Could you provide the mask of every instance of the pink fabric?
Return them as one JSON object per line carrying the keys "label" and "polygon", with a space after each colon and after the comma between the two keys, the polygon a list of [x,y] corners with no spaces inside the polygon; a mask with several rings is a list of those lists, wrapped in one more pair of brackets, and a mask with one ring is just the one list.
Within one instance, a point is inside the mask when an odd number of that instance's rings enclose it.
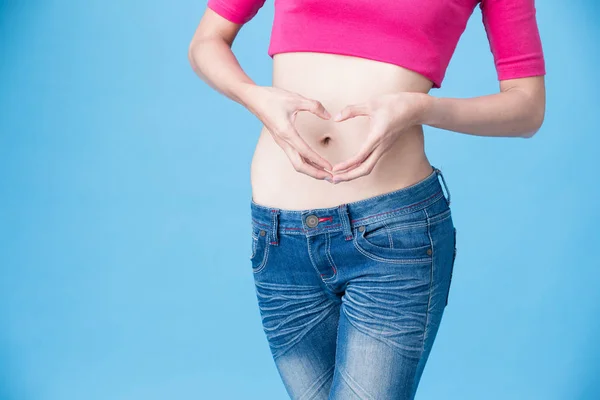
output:
{"label": "pink fabric", "polygon": [[[440,87],[457,44],[475,7],[479,4],[482,14],[482,19],[493,56],[499,80],[545,75],[545,65],[541,42],[537,24],[534,0],[298,0],[276,0],[274,19],[268,53],[271,57],[276,53],[311,51],[356,56],[399,65],[419,73],[432,81],[435,89]],[[236,24],[243,24],[251,20],[264,4],[265,0],[208,0],[207,6],[218,14]]]}

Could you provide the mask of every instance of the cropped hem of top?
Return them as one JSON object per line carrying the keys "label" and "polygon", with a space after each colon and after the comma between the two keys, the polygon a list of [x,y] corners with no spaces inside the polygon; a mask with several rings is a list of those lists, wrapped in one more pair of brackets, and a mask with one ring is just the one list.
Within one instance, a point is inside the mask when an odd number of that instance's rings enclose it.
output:
{"label": "cropped hem of top", "polygon": [[[448,66],[459,40],[475,7],[479,5],[485,30],[499,80],[546,75],[545,62],[536,16],[535,0],[369,0],[276,0],[273,24],[268,52],[269,56],[287,52],[317,52],[356,56],[397,65],[421,74],[433,83],[433,88],[440,88]],[[207,0],[207,7],[226,19],[237,24],[245,24],[255,16],[264,4],[266,0]]]}

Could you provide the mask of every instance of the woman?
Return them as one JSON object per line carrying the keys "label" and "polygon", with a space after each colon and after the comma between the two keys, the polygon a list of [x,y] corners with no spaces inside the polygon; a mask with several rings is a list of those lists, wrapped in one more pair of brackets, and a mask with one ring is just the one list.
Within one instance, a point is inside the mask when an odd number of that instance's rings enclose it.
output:
{"label": "woman", "polygon": [[[196,73],[214,89],[246,107],[264,124],[251,165],[252,266],[263,327],[275,362],[289,396],[294,399],[413,399],[447,303],[456,250],[456,232],[450,212],[450,194],[440,170],[431,165],[425,154],[422,124],[472,135],[530,137],[541,127],[545,111],[544,60],[535,14],[534,0],[360,1],[277,0],[269,52],[273,59],[273,85],[257,86],[242,70],[230,48],[241,27],[258,13],[265,0],[210,0],[190,45],[189,58]],[[469,99],[437,98],[429,95],[430,88],[440,88],[449,60],[475,6],[480,6],[501,89],[498,93]]]}

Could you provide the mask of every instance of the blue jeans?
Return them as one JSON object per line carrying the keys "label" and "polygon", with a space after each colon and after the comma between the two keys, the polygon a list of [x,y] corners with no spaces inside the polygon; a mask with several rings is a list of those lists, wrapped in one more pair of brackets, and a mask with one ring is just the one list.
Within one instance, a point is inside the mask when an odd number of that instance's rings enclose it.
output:
{"label": "blue jeans", "polygon": [[[448,297],[456,249],[456,231],[451,217],[450,194],[440,170],[432,166],[433,172],[420,182],[402,189],[335,207],[300,210],[290,210],[268,207],[251,202],[252,232],[251,261],[258,303],[265,334],[278,371],[290,398],[306,400],[312,399],[347,400],[357,399],[396,400],[414,399],[418,384],[438,330]],[[441,176],[447,195],[443,191],[437,176]]]}

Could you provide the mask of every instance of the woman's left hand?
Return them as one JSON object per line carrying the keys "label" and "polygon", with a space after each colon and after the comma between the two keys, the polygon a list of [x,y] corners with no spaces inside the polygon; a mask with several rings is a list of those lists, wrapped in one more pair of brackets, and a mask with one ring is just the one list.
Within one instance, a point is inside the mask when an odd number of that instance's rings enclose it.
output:
{"label": "woman's left hand", "polygon": [[365,103],[345,106],[333,120],[339,122],[358,116],[366,116],[370,118],[370,127],[365,143],[355,156],[332,167],[332,183],[351,180],[369,174],[383,154],[389,149],[398,137],[405,129],[421,123],[422,116],[426,109],[430,96],[424,93],[410,92],[401,92],[399,93],[387,94],[374,97]]}

